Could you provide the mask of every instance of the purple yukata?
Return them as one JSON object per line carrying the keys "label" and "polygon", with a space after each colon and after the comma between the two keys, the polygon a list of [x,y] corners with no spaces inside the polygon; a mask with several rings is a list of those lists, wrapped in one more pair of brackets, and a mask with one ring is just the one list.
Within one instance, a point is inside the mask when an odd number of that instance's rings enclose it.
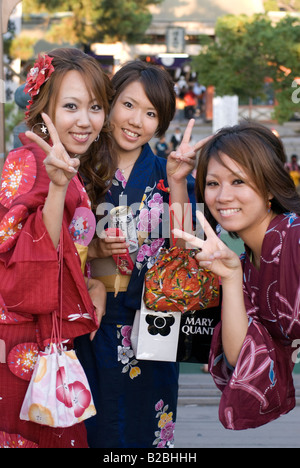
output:
{"label": "purple yukata", "polygon": [[222,391],[219,412],[220,420],[226,429],[239,430],[258,427],[274,420],[280,416],[287,413],[295,407],[295,392],[292,373],[300,342],[295,341],[300,339],[300,218],[293,213],[277,215],[272,221],[266,233],[263,244],[259,271],[253,266],[247,252],[241,258],[244,276],[243,285],[245,304],[249,320],[248,330],[235,369],[230,367],[223,352],[221,331],[222,322],[216,327],[211,350],[209,368],[217,387]]}

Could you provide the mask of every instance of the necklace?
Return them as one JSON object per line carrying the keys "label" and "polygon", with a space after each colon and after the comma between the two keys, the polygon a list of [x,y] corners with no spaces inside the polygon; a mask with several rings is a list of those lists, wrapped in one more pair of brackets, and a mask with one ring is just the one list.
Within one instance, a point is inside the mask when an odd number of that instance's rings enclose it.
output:
{"label": "necklace", "polygon": [[127,169],[135,164],[135,160],[134,162],[122,169],[120,167],[119,169],[122,174],[124,174],[126,170]]}

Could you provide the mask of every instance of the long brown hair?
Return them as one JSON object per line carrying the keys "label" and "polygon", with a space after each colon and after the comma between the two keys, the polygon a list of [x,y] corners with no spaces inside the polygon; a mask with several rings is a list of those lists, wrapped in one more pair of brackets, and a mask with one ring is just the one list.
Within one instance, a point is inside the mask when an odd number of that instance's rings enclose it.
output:
{"label": "long brown hair", "polygon": [[[217,132],[213,137],[202,149],[199,156],[196,180],[196,194],[198,202],[205,202],[205,191],[207,170],[209,161],[212,157],[217,158],[219,162],[224,165],[219,153],[224,153],[238,164],[244,168],[252,183],[252,188],[262,195],[265,200],[267,205],[269,198],[269,194],[272,194],[271,207],[272,211],[277,214],[288,212],[293,212],[300,216],[300,198],[296,190],[294,183],[285,168],[286,156],[282,142],[273,132],[263,125],[248,122],[244,122],[236,126],[224,128]],[[205,214],[211,225],[215,227],[217,223],[205,205]]]}
{"label": "long brown hair", "polygon": [[53,58],[52,64],[54,67],[54,71],[47,82],[41,86],[39,94],[33,98],[33,102],[30,108],[27,120],[27,124],[29,128],[43,121],[41,115],[42,112],[48,112],[55,125],[54,116],[54,111],[56,104],[61,83],[66,73],[72,70],[78,71],[83,78],[90,93],[93,93],[98,103],[103,107],[106,117],[105,122],[100,134],[99,140],[94,142],[85,154],[80,157],[80,172],[84,179],[87,191],[92,203],[94,209],[103,198],[108,188],[113,174],[116,168],[116,160],[113,141],[111,137],[111,130],[108,121],[109,103],[114,94],[109,77],[105,74],[97,60],[78,49],[68,48],[62,48],[54,50],[46,54]]}

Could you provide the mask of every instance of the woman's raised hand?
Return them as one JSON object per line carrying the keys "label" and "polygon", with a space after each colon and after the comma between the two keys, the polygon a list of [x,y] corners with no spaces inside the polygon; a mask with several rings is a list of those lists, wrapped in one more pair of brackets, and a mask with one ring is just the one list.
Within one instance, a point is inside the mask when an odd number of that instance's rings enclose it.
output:
{"label": "woman's raised hand", "polygon": [[241,264],[238,255],[231,250],[221,241],[205,218],[202,212],[197,211],[197,217],[203,229],[206,236],[205,240],[200,239],[192,235],[177,229],[173,231],[175,236],[183,239],[194,247],[202,250],[196,257],[197,260],[200,266],[208,269],[223,279],[230,279],[234,277],[237,272],[241,270]]}
{"label": "woman's raised hand", "polygon": [[210,136],[198,142],[194,145],[190,144],[193,128],[194,128],[195,120],[191,119],[187,126],[181,143],[177,150],[170,153],[168,157],[167,167],[167,171],[168,177],[171,177],[177,181],[180,181],[186,178],[193,170],[195,166],[196,161],[196,157],[197,151],[201,149],[204,144],[212,137]]}
{"label": "woman's raised hand", "polygon": [[50,118],[47,114],[43,113],[42,116],[45,123],[48,129],[51,140],[52,140],[53,146],[52,146],[32,131],[27,131],[26,136],[35,143],[45,152],[47,156],[44,161],[44,164],[48,175],[51,181],[54,185],[62,187],[66,186],[77,173],[79,168],[80,162],[78,158],[71,158],[61,142],[55,127]]}

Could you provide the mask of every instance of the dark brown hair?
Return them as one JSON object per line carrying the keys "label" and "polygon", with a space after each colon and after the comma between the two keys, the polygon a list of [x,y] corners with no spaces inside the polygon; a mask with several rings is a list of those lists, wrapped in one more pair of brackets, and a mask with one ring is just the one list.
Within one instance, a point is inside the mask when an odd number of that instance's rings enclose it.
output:
{"label": "dark brown hair", "polygon": [[[278,214],[286,212],[293,212],[300,216],[300,198],[296,190],[294,183],[285,168],[286,156],[282,142],[273,132],[263,125],[247,122],[241,124],[233,127],[224,128],[217,132],[213,137],[201,150],[198,162],[198,166],[196,180],[196,189],[197,201],[201,202],[205,201],[205,191],[207,171],[209,161],[212,157],[217,158],[219,162],[224,165],[219,153],[224,153],[238,164],[243,167],[250,179],[253,188],[265,198],[267,207],[270,193],[272,195],[271,206],[272,211]],[[205,213],[212,226],[216,227],[216,222],[209,211],[205,206]]]}
{"label": "dark brown hair", "polygon": [[47,112],[55,125],[54,112],[61,83],[66,73],[73,70],[78,71],[83,78],[90,93],[93,93],[99,105],[103,107],[106,117],[104,125],[101,131],[99,141],[93,143],[85,154],[80,157],[80,172],[86,183],[87,191],[92,203],[93,209],[103,197],[107,190],[116,166],[110,127],[107,118],[109,111],[109,103],[113,96],[113,90],[109,79],[102,69],[101,66],[97,60],[78,49],[68,48],[61,48],[49,52],[48,55],[53,58],[52,64],[54,67],[54,71],[47,82],[41,86],[39,94],[33,98],[33,103],[30,108],[27,120],[27,124],[29,128],[43,121],[40,113]]}
{"label": "dark brown hair", "polygon": [[119,96],[128,85],[138,80],[143,85],[146,95],[158,113],[159,124],[156,133],[156,137],[161,137],[167,130],[171,121],[175,115],[176,107],[176,97],[174,87],[174,83],[168,72],[163,68],[159,66],[137,60],[126,63],[113,77],[112,80],[112,84],[115,91],[115,95],[112,103],[112,107]]}

